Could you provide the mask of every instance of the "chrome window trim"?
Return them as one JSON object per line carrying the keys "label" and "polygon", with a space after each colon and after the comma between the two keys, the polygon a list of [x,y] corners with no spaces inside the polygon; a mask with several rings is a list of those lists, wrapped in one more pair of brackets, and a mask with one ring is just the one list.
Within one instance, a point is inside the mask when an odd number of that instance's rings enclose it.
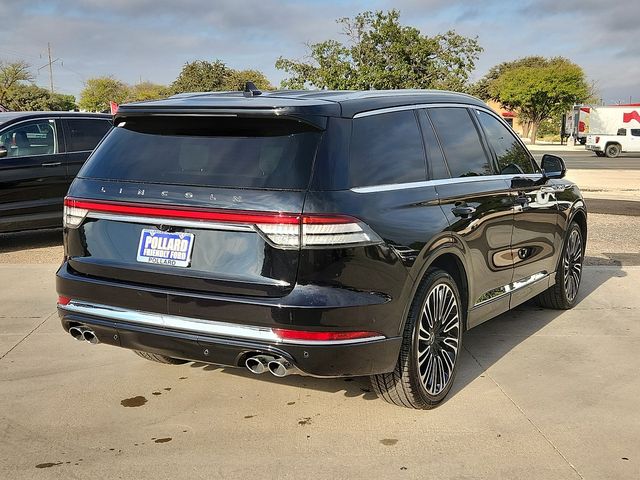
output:
{"label": "chrome window trim", "polygon": [[26,155],[22,156],[2,157],[5,158],[17,159],[24,158],[33,158],[47,156],[59,155],[63,155],[68,152],[61,152],[59,147],[60,147],[58,139],[59,133],[58,128],[62,129],[62,126],[55,125],[60,118],[59,116],[43,116],[39,117],[21,120],[10,124],[4,124],[0,125],[0,136],[5,131],[23,123],[32,122],[43,121],[54,122],[55,127],[55,143],[58,148],[58,151],[53,153],[48,154]]}
{"label": "chrome window trim", "polygon": [[474,182],[498,180],[504,180],[508,182],[514,178],[530,178],[535,180],[539,179],[543,176],[537,172],[533,174],[491,175],[468,177],[463,177],[443,179],[429,180],[417,182],[412,182],[393,184],[377,185],[351,188],[350,191],[361,194],[418,188],[442,185]]}
{"label": "chrome window trim", "polygon": [[236,338],[269,342],[279,344],[318,345],[340,345],[356,343],[365,343],[385,339],[383,335],[361,339],[304,341],[300,340],[282,339],[275,334],[271,328],[248,325],[243,325],[186,317],[133,310],[124,308],[73,300],[66,305],[58,305],[59,308],[70,313],[83,314],[111,320],[193,333],[206,334],[229,338]]}
{"label": "chrome window trim", "polygon": [[389,107],[361,112],[354,115],[353,119],[401,111],[434,108],[449,108],[453,107],[464,108],[473,108],[495,114],[490,108],[468,103],[459,103],[452,102],[448,103],[426,103]]}

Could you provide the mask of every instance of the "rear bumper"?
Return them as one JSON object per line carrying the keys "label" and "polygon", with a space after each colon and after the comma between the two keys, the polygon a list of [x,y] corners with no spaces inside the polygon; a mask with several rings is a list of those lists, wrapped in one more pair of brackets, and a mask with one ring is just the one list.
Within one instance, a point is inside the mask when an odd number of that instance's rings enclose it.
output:
{"label": "rear bumper", "polygon": [[378,331],[375,320],[378,309],[387,302],[370,294],[363,297],[367,303],[358,302],[360,298],[351,291],[338,302],[339,306],[322,305],[322,298],[313,295],[301,296],[290,306],[280,298],[278,304],[271,305],[269,299],[261,299],[258,304],[245,302],[239,297],[194,297],[183,293],[182,306],[191,304],[191,308],[171,311],[170,306],[175,293],[120,284],[73,274],[64,263],[57,275],[57,292],[74,300],[67,305],[58,305],[58,312],[65,331],[74,326],[83,325],[92,329],[101,343],[189,360],[235,367],[244,366],[245,358],[257,354],[267,354],[285,358],[304,374],[321,377],[368,375],[392,371],[397,361],[401,343],[401,337],[382,334],[378,337],[353,340],[319,341],[281,340],[273,333],[272,328],[302,329],[306,327],[318,331],[355,330],[364,326],[364,320],[369,314],[368,330]]}
{"label": "rear bumper", "polygon": [[[192,319],[173,317],[166,327],[154,324],[149,321],[155,314],[127,311],[127,316],[121,315],[122,309],[113,310],[114,316],[107,313],[108,309],[101,305],[92,315],[87,305],[73,302],[66,306],[57,306],[63,327],[67,331],[74,326],[82,325],[92,329],[100,343],[159,354],[177,358],[234,367],[242,367],[246,358],[260,353],[285,358],[304,374],[321,377],[356,376],[388,372],[394,369],[402,339],[380,337],[369,340],[303,343],[305,342],[285,343],[268,339],[268,330],[260,329],[235,336],[231,334],[235,325],[199,321]],[[212,334],[185,329],[190,322],[201,323],[201,330],[211,330]]]}

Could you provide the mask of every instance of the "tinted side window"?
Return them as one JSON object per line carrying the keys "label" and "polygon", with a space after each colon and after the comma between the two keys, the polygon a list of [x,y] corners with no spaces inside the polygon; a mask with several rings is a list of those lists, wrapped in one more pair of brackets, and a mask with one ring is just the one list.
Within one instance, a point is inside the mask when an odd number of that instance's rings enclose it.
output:
{"label": "tinted side window", "polygon": [[66,120],[69,134],[67,140],[67,152],[89,151],[93,150],[98,143],[111,127],[110,122],[106,120],[90,119],[71,119]]}
{"label": "tinted side window", "polygon": [[57,133],[55,120],[51,119],[44,119],[36,121],[21,123],[3,132],[0,136],[0,144],[7,148],[7,157],[19,157],[54,154],[59,152],[58,146]]}
{"label": "tinted side window", "polygon": [[640,129],[631,129],[630,131],[632,136],[640,136]]}
{"label": "tinted side window", "polygon": [[365,186],[422,181],[426,179],[424,151],[417,122],[413,110],[406,110],[354,119],[350,155],[350,178],[352,186]]}
{"label": "tinted side window", "polygon": [[483,175],[488,175],[492,173],[491,167],[483,148],[475,126],[466,108],[435,108],[429,109],[428,113],[431,119],[443,149],[452,177],[461,177]]}
{"label": "tinted side window", "polygon": [[430,179],[443,179],[450,178],[450,174],[445,163],[444,157],[436,136],[431,123],[425,111],[421,110],[419,114],[420,124],[422,129],[427,156],[427,161]]}
{"label": "tinted side window", "polygon": [[497,156],[499,174],[517,174],[522,173],[529,174],[535,172],[530,157],[526,151],[511,132],[495,118],[487,113],[478,111],[478,117],[486,135],[488,141]]}
{"label": "tinted side window", "polygon": [[624,128],[619,128],[617,132],[617,136],[626,136],[626,129]]}

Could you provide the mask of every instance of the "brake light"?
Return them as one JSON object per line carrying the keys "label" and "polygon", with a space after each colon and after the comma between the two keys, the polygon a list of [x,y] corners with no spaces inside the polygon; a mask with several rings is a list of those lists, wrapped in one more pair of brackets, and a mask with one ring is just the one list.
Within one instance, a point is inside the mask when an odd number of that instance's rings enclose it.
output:
{"label": "brake light", "polygon": [[596,144],[599,143],[600,139],[600,137],[598,136],[595,137],[595,142]]}
{"label": "brake light", "polygon": [[259,233],[275,246],[285,248],[336,246],[350,246],[358,244],[373,244],[382,242],[381,238],[364,223],[352,217],[341,215],[324,215],[320,214],[304,215],[294,213],[204,209],[180,207],[169,207],[144,204],[131,204],[104,202],[78,199],[67,197],[64,202],[64,225],[69,228],[77,228],[91,212],[97,212],[142,217],[180,219],[194,221],[251,225]]}
{"label": "brake light", "polygon": [[323,331],[321,332],[313,331],[293,330],[285,329],[272,329],[273,331],[279,339],[287,341],[301,341],[308,342],[319,341],[323,342],[332,341],[340,341],[357,340],[371,338],[371,339],[383,337],[380,333],[369,331],[351,331],[333,332]]}

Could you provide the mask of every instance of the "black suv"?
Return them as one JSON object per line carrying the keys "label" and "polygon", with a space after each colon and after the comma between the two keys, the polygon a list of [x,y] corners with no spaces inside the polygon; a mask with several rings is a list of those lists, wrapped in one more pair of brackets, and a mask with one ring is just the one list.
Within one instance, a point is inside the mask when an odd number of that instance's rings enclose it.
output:
{"label": "black suv", "polygon": [[0,112],[0,232],[5,232],[39,228],[58,227],[62,226],[63,199],[73,179],[91,152],[111,127],[111,116],[107,115],[72,112]]}
{"label": "black suv", "polygon": [[576,303],[587,231],[585,204],[577,187],[566,179],[563,159],[546,155],[541,168],[503,120],[479,100],[465,95],[439,91],[281,91],[262,94],[250,89],[245,93],[201,94],[121,106],[114,120],[115,127],[96,150],[72,185],[65,202],[65,260],[57,274],[58,307],[64,329],[77,339],[129,348],[145,358],[164,363],[207,362],[281,376],[293,373],[324,377],[369,375],[376,392],[385,400],[405,407],[430,408],[441,402],[451,387],[461,350],[462,332],[536,296],[544,306],[568,309]]}

